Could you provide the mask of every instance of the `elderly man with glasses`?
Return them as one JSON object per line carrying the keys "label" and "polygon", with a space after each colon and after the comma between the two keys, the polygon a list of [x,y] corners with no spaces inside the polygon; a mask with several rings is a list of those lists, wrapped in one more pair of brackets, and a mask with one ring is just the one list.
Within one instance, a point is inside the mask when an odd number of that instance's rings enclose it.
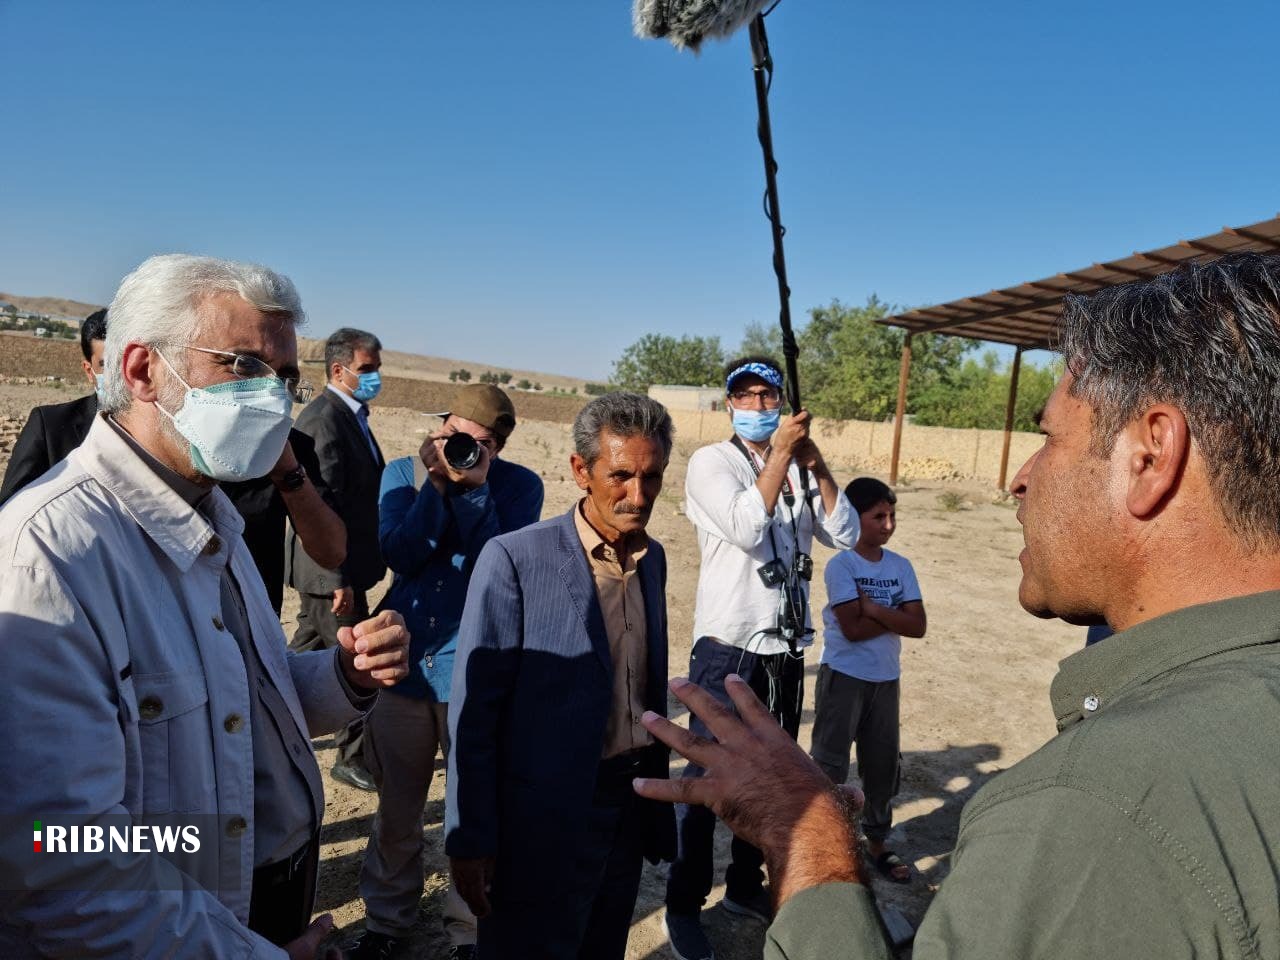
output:
{"label": "elderly man with glasses", "polygon": [[[734,672],[748,681],[793,740],[797,735],[803,699],[804,649],[812,643],[808,612],[808,582],[813,570],[809,554],[814,537],[833,549],[850,549],[858,538],[858,517],[835,482],[809,432],[810,414],[782,415],[783,377],[777,361],[759,355],[733,360],[725,370],[726,398],[734,433],[732,439],[699,449],[690,458],[686,478],[686,512],[696,529],[701,556],[689,677],[726,704],[725,678]],[[709,960],[714,954],[701,926],[700,911],[712,887],[714,815],[708,808],[681,804],[677,809],[678,852],[668,878],[666,925],[674,951],[681,960]],[[735,836],[726,879],[725,909],[735,915],[768,921],[773,913],[763,886],[762,855],[755,847]],[[690,764],[684,777],[702,777],[703,768]],[[709,733],[695,716],[691,729],[707,737]]]}
{"label": "elderly man with glasses", "polygon": [[[339,649],[287,656],[281,626],[242,539],[243,522],[217,484],[262,477],[280,463],[299,393],[295,328],[305,317],[291,281],[261,266],[182,255],[151,257],[124,280],[110,307],[101,411],[81,446],[0,510],[0,643],[5,644],[6,686],[0,701],[0,728],[15,734],[0,756],[6,815],[36,822],[35,850],[11,843],[0,850],[0,957],[64,956],[314,957],[333,921],[311,919],[325,797],[310,738],[338,729],[373,703],[376,692],[407,674],[408,634],[399,615],[388,610],[339,633]],[[53,846],[58,831],[110,831],[112,850]],[[144,840],[165,828],[183,831],[184,847],[163,854]],[[134,838],[121,851],[114,836]],[[42,852],[42,823],[51,849]]]}

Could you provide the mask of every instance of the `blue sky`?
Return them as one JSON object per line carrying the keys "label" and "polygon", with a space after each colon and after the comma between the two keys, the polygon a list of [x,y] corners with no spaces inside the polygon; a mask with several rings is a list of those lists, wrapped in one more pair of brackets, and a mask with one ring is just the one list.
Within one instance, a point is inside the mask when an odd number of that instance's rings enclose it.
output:
{"label": "blue sky", "polygon": [[[776,306],[746,31],[693,55],[632,37],[626,0],[342,3],[0,0],[0,35],[8,52],[0,78],[0,290],[107,302],[120,278],[150,253],[180,250],[265,262],[296,280],[317,337],[344,323],[371,328],[392,348],[601,379],[625,346],[647,332],[717,335],[731,348],[749,321],[775,322]],[[849,0],[784,0],[767,22],[777,68],[771,101],[795,317],[834,298],[857,304],[873,293],[894,304],[923,306],[1270,217],[1279,209],[1275,4],[1131,3],[866,3]]]}

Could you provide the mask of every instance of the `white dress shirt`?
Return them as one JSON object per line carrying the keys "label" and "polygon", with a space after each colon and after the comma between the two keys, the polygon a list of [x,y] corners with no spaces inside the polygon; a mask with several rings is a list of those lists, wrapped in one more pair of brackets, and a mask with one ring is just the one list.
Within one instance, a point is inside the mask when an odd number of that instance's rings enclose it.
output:
{"label": "white dress shirt", "polygon": [[[795,497],[794,509],[787,506],[781,493],[771,515],[756,485],[757,475],[741,450],[729,440],[698,449],[689,459],[685,490],[685,510],[696,529],[701,555],[700,575],[697,588],[693,638],[708,636],[764,656],[788,651],[787,641],[777,636],[762,636],[758,631],[776,626],[781,589],[764,585],[756,570],[774,558],[774,544],[779,558],[789,569],[798,542],[799,551],[810,554],[814,537],[832,549],[850,549],[858,538],[858,516],[841,491],[832,514],[828,518],[815,480],[810,477],[810,509],[801,507],[799,470],[793,462],[787,474]],[[809,646],[813,640],[806,635],[797,645]]]}

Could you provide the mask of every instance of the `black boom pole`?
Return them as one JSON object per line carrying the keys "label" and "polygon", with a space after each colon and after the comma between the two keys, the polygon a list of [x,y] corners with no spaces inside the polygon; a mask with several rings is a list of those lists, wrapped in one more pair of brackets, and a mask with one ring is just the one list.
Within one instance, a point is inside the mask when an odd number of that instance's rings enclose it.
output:
{"label": "black boom pole", "polygon": [[790,290],[787,281],[783,241],[785,230],[781,223],[776,175],[777,163],[774,156],[768,104],[768,96],[772,78],[773,66],[769,50],[763,14],[757,14],[751,21],[749,29],[758,112],[758,137],[763,153],[766,182],[765,211],[771,225],[773,244],[773,266],[777,278],[780,306],[779,322],[781,329],[786,378],[786,395],[793,414],[801,409],[800,390],[797,369],[798,348],[792,328],[789,301]]}

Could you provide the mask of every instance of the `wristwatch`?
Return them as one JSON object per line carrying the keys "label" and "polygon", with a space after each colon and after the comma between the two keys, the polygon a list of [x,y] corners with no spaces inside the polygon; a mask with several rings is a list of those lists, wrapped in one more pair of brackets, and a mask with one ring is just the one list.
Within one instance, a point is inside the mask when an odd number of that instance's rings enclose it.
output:
{"label": "wristwatch", "polygon": [[307,479],[307,474],[303,466],[300,464],[283,475],[278,482],[279,488],[284,492],[294,492],[301,488]]}

